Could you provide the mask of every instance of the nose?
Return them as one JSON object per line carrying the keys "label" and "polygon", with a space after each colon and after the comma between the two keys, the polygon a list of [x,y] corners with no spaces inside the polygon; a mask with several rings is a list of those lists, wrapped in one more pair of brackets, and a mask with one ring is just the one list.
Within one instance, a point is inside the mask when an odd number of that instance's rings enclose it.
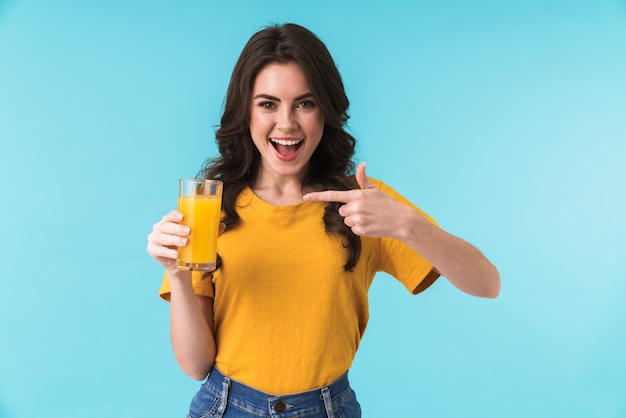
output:
{"label": "nose", "polygon": [[288,132],[296,129],[298,125],[297,119],[294,110],[285,106],[278,114],[276,124],[279,129],[284,132]]}

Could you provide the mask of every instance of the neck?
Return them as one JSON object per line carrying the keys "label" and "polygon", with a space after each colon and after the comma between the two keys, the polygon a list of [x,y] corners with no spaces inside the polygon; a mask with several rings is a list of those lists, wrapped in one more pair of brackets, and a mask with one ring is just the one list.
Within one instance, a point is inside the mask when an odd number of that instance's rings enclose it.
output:
{"label": "neck", "polygon": [[268,203],[278,206],[282,206],[296,204],[302,202],[303,191],[301,182],[288,182],[276,183],[273,182],[269,183],[257,183],[252,186],[253,190],[258,197]]}
{"label": "neck", "polygon": [[303,180],[298,176],[279,176],[259,175],[251,187],[257,196],[268,203],[278,206],[290,205],[302,202],[302,195],[309,190],[304,190],[303,185]]}

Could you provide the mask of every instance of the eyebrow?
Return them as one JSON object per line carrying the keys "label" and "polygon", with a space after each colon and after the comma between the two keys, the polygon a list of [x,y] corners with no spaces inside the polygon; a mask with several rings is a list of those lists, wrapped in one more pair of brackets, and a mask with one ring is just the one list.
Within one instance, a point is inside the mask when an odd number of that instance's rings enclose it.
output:
{"label": "eyebrow", "polygon": [[[253,97],[253,100],[260,99],[265,99],[280,102],[282,101],[278,98],[274,96],[267,94],[263,94],[263,93],[257,95]],[[313,97],[313,93],[309,92],[294,98],[294,101],[297,101],[308,98]]]}

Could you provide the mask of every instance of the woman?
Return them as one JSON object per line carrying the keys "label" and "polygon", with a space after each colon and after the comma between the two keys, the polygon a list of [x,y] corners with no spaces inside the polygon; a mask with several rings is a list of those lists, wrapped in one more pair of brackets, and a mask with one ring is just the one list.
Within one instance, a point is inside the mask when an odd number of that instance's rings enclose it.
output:
{"label": "woman", "polygon": [[167,270],[160,295],[171,302],[171,338],[175,356],[183,371],[199,381],[210,375],[192,401],[189,416],[249,417],[262,416],[361,417],[360,407],[346,377],[368,321],[367,291],[377,271],[386,271],[417,295],[442,275],[463,292],[482,297],[497,297],[500,284],[498,270],[473,246],[439,228],[432,219],[382,182],[367,178],[364,163],[355,168],[352,162],[356,140],[344,130],[349,105],[338,70],[325,46],[314,34],[299,25],[288,24],[262,29],[247,42],[233,71],[219,128],[216,135],[220,156],[204,165],[203,176],[224,181],[223,220],[218,246],[221,263],[211,275],[176,270],[177,247],[185,246],[188,229],[179,223],[183,215],[173,210],[156,224],[148,238],[148,252]]}

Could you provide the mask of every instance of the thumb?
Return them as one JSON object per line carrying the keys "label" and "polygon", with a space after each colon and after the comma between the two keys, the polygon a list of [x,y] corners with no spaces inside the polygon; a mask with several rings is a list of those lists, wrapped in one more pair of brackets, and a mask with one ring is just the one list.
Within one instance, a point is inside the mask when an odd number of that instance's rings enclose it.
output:
{"label": "thumb", "polygon": [[373,183],[369,181],[368,177],[367,177],[365,169],[366,169],[366,164],[365,162],[361,162],[358,166],[356,172],[356,179],[361,189],[368,189],[373,188],[375,187]]}

